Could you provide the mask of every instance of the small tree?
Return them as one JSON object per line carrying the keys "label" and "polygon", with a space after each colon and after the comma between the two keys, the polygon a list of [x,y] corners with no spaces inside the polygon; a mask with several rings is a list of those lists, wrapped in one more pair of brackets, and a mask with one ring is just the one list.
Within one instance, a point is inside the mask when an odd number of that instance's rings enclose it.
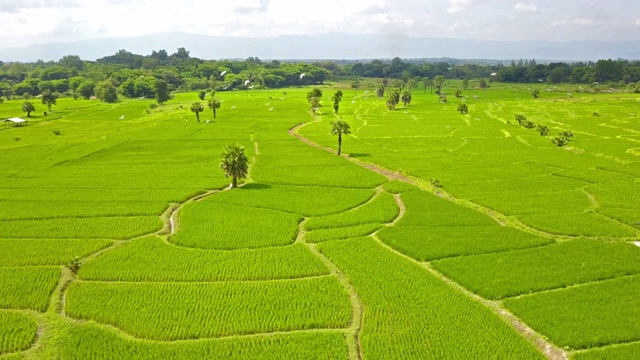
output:
{"label": "small tree", "polygon": [[27,113],[27,117],[30,117],[31,112],[34,112],[35,110],[34,104],[29,101],[25,101],[22,105],[22,111]]}
{"label": "small tree", "polygon": [[392,90],[388,92],[387,97],[386,105],[389,110],[394,110],[397,104],[399,103],[400,99],[400,90],[397,88],[393,88]]}
{"label": "small tree", "polygon": [[534,98],[538,98],[540,93],[541,92],[537,89],[534,89],[530,91],[530,92],[533,97]]}
{"label": "small tree", "polygon": [[382,97],[383,99],[385,90],[385,85],[381,84],[376,91],[376,94],[380,100]]}
{"label": "small tree", "polygon": [[333,97],[333,100],[339,102],[341,102],[343,96],[343,92],[341,90],[337,90]]}
{"label": "small tree", "polygon": [[45,90],[42,94],[42,103],[43,105],[47,106],[49,113],[51,110],[51,106],[57,104],[57,96],[49,90]]}
{"label": "small tree", "polygon": [[333,107],[336,114],[338,113],[343,94],[341,90],[337,90],[333,97],[334,102]]}
{"label": "small tree", "polygon": [[444,76],[440,75],[439,75],[434,78],[434,82],[436,89],[436,94],[440,95],[441,94],[445,79]]}
{"label": "small tree", "polygon": [[560,132],[558,136],[557,136],[552,139],[552,143],[559,147],[562,147],[566,145],[573,139],[573,135],[571,131],[569,131],[565,130],[565,131]]}
{"label": "small tree", "polygon": [[214,92],[211,97],[208,101],[208,107],[213,110],[213,114],[214,120],[216,117],[216,110],[220,108],[221,107],[221,103],[219,99],[214,97],[213,96]]}
{"label": "small tree", "polygon": [[468,79],[464,79],[463,82],[463,89],[466,90],[468,89],[469,85],[469,81]]}
{"label": "small tree", "polygon": [[404,108],[405,107],[411,102],[412,98],[411,92],[409,89],[405,89],[402,93],[401,99],[404,104]]}
{"label": "small tree", "polygon": [[337,155],[341,155],[342,136],[343,134],[347,135],[351,133],[350,130],[350,125],[346,122],[342,120],[337,120],[339,121],[331,122],[332,129],[331,127],[331,133],[334,135],[338,135],[338,148]]}
{"label": "small tree", "polygon": [[483,89],[487,88],[488,87],[486,79],[481,79],[479,82],[479,87]]}
{"label": "small tree", "polygon": [[164,80],[160,79],[156,79],[155,84],[155,89],[156,99],[158,103],[158,104],[162,105],[163,104],[171,98],[171,95],[168,89],[168,83]]}
{"label": "small tree", "polygon": [[95,90],[97,98],[104,102],[112,103],[117,101],[117,90],[115,86],[109,81],[105,81],[97,84]]}
{"label": "small tree", "polygon": [[458,98],[460,98],[462,93],[463,92],[459,89],[456,89],[454,92],[454,96]]}
{"label": "small tree", "polygon": [[206,92],[204,90],[200,90],[198,94],[198,98],[203,101],[206,95]]}
{"label": "small tree", "polygon": [[306,96],[308,102],[311,102],[313,98],[316,98],[321,99],[323,94],[321,89],[315,88],[308,92]]}
{"label": "small tree", "polygon": [[457,108],[457,111],[461,113],[462,114],[467,114],[468,112],[468,107],[466,103],[460,103]]}
{"label": "small tree", "polygon": [[244,147],[239,144],[236,144],[232,146],[226,146],[221,158],[220,168],[225,172],[225,177],[232,177],[232,181],[230,185],[231,188],[236,188],[238,179],[245,178],[248,172],[248,159],[244,152]]}
{"label": "small tree", "polygon": [[199,115],[199,113],[203,111],[204,110],[204,106],[202,103],[198,102],[194,102],[191,106],[190,109],[192,112],[196,114],[197,121],[200,122]]}

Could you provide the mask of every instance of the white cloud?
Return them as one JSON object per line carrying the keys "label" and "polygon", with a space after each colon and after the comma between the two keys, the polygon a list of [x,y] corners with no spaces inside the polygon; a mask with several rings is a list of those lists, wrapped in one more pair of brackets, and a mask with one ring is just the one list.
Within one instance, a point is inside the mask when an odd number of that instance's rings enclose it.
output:
{"label": "white cloud", "polygon": [[636,19],[634,24],[635,24],[636,27],[640,27],[640,17]]}
{"label": "white cloud", "polygon": [[521,2],[514,4],[514,6],[513,7],[515,11],[523,13],[538,13],[538,9],[536,5],[531,3],[528,3]]}
{"label": "white cloud", "polygon": [[471,1],[469,0],[449,0],[449,7],[447,8],[447,12],[452,13],[457,13],[466,10],[469,5]]}
{"label": "white cloud", "polygon": [[576,18],[568,20],[553,21],[552,26],[556,27],[565,26],[593,27],[603,25],[605,21],[597,21],[593,19],[589,18]]}

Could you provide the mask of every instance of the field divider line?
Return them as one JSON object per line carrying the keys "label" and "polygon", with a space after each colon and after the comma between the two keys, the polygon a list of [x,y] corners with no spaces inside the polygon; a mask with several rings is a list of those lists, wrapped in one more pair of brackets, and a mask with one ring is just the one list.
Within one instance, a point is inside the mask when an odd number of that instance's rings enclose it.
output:
{"label": "field divider line", "polygon": [[[363,355],[360,340],[364,315],[364,306],[355,288],[343,272],[326,256],[319,251],[316,243],[306,243],[305,238],[306,232],[305,225],[309,218],[305,217],[299,224],[298,234],[295,242],[303,243],[310,251],[315,256],[325,265],[330,272],[329,276],[335,277],[337,279],[348,294],[351,305],[352,316],[350,325],[346,330],[346,339],[349,356],[349,360],[363,360]],[[380,193],[382,193],[382,187]]]}
{"label": "field divider line", "polygon": [[390,227],[392,227],[396,225],[404,216],[406,212],[406,206],[404,202],[401,197],[401,194],[394,194],[393,196],[399,209],[399,212],[396,218],[391,222],[387,224],[385,224],[385,226]]}
{"label": "field divider line", "polygon": [[517,299],[531,295],[541,294],[565,290],[582,287],[584,286],[597,284],[605,282],[612,281],[625,278],[636,277],[640,276],[640,272],[637,273],[615,276],[607,278],[603,278],[580,283],[571,284],[564,286],[541,290],[528,292],[524,294],[520,294],[511,296],[507,296],[503,297],[496,301],[502,302],[508,299]]}
{"label": "field divider line", "polygon": [[542,335],[527,325],[501,305],[501,302],[490,300],[482,297],[468,290],[461,285],[442,274],[432,267],[429,263],[421,262],[392,248],[386,244],[374,232],[370,237],[380,246],[386,249],[395,255],[402,257],[423,268],[436,278],[472,300],[478,302],[490,310],[511,327],[550,360],[568,360],[566,352],[545,339]]}
{"label": "field divider line", "polygon": [[[36,333],[29,347],[25,349],[21,350],[16,350],[0,351],[0,357],[21,354],[23,355],[35,351],[38,347],[42,346],[41,342],[46,330],[44,329],[47,327],[46,322],[44,318],[45,314],[34,310],[24,309],[20,309],[4,308],[0,310],[1,311],[20,314],[28,317],[30,320],[34,320],[37,324]],[[28,357],[22,357],[19,359],[28,359]]]}
{"label": "field divider line", "polygon": [[594,346],[589,348],[583,349],[578,349],[569,351],[568,354],[573,355],[588,352],[592,350],[604,350],[609,348],[613,348],[621,346],[630,345],[640,345],[640,340],[632,340],[630,341],[626,341],[614,343],[609,344],[600,346]]}
{"label": "field divider line", "polygon": [[[186,339],[166,340],[153,339],[136,336],[127,332],[120,328],[109,324],[93,321],[92,325],[104,329],[108,329],[117,332],[122,339],[132,341],[138,341],[156,344],[183,344],[207,341],[239,339],[266,337],[282,335],[290,335],[312,333],[320,334],[327,333],[345,333],[349,329],[341,328],[327,328],[301,329],[261,332],[242,334],[236,334]],[[75,324],[85,324],[87,320],[66,317],[66,320]]]}
{"label": "field divider line", "polygon": [[73,282],[80,283],[111,284],[130,284],[143,285],[166,284],[216,284],[239,283],[268,283],[305,281],[310,280],[326,278],[334,276],[330,274],[322,274],[318,275],[314,275],[288,278],[266,279],[244,280],[211,280],[207,281],[195,280],[191,281],[187,280],[165,281],[158,281],[142,280],[138,281],[134,280],[104,280],[82,279],[77,279]]}
{"label": "field divider line", "polygon": [[[506,215],[473,202],[469,200],[465,200],[456,198],[449,193],[440,188],[436,188],[429,184],[423,179],[392,171],[375,164],[365,162],[361,160],[350,157],[347,153],[340,156],[357,165],[368,169],[384,176],[389,180],[398,180],[409,184],[415,186],[423,191],[428,192],[460,205],[480,212],[492,218],[502,226],[508,226],[523,231],[556,240],[560,240],[577,239],[577,237],[558,235],[550,233],[530,227],[515,219]],[[334,153],[333,149],[318,144],[310,140],[299,134],[299,130],[310,123],[301,122],[289,130],[289,134],[297,138],[301,141],[313,147]]]}
{"label": "field divider line", "polygon": [[352,309],[352,314],[351,323],[347,329],[347,343],[350,360],[363,360],[363,355],[360,341],[362,326],[364,319],[364,306],[355,288],[346,276],[332,261],[317,249],[317,244],[305,243],[305,244],[313,254],[327,266],[331,273],[330,276],[335,276],[348,293]]}

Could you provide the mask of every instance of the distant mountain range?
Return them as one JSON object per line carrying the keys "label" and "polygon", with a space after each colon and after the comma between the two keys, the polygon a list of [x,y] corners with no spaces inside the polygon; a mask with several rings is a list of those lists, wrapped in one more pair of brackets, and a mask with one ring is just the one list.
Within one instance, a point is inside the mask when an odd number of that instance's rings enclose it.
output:
{"label": "distant mountain range", "polygon": [[442,57],[466,59],[523,59],[574,61],[623,58],[631,60],[640,59],[640,42],[613,42],[591,41],[558,42],[546,41],[490,41],[410,37],[403,35],[358,35],[338,33],[310,36],[287,36],[252,38],[243,38],[176,33],[162,33],[162,34],[123,38],[106,38],[59,43],[34,44],[25,47],[0,49],[0,60],[6,62],[33,62],[40,59],[46,61],[59,59],[66,55],[76,55],[85,60],[92,60],[115,54],[120,48],[136,54],[147,55],[153,50],[165,49],[170,54],[180,47],[186,48],[192,56],[204,59],[243,59],[249,57],[257,57],[263,60],[272,59],[385,59],[397,57],[405,59],[414,58],[438,58]]}

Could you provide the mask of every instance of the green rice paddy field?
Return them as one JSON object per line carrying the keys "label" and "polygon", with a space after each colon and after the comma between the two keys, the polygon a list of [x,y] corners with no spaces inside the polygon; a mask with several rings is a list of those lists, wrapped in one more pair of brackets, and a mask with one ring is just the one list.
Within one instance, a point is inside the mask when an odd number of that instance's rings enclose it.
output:
{"label": "green rice paddy field", "polygon": [[[443,104],[431,92],[414,88],[411,105],[390,112],[372,87],[345,88],[339,115],[333,114],[331,96],[341,84],[323,85],[323,107],[313,115],[305,98],[309,88],[220,93],[222,104],[216,119],[206,110],[198,123],[188,107],[198,98],[196,93],[179,94],[167,104],[151,109],[152,100],[125,100],[112,104],[62,98],[47,117],[41,104],[25,127],[0,126],[0,359],[563,359],[640,359],[640,158],[640,95],[617,91],[587,93],[570,84],[546,91],[547,85],[511,85],[492,83],[488,90],[473,87]],[[218,164],[224,145],[243,144],[250,160],[249,176],[238,189],[231,189]],[[340,118],[350,123],[352,135],[343,137],[343,156],[336,156],[337,138],[330,134],[330,122]],[[0,103],[0,118],[21,116],[21,99]],[[515,113],[550,128],[549,136],[517,125]],[[575,136],[566,147],[556,147],[550,139],[566,129]],[[470,106],[468,115],[455,110],[462,100]],[[540,87],[541,98],[532,98],[527,87]],[[450,93],[462,83],[446,83],[445,92]]]}

